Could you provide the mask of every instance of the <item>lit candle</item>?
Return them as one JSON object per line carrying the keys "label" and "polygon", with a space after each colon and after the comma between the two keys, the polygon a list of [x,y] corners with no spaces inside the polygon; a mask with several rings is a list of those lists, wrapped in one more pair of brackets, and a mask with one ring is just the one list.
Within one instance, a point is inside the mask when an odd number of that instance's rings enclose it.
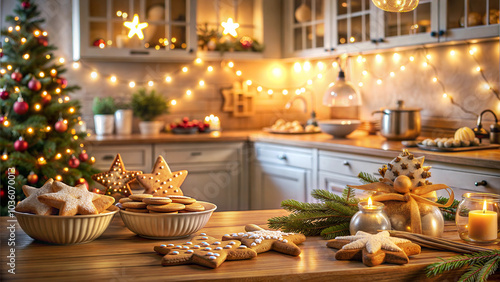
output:
{"label": "lit candle", "polygon": [[373,202],[370,196],[366,202],[361,202],[358,204],[359,210],[351,219],[349,228],[351,235],[355,235],[357,231],[362,231],[370,233],[375,234],[380,230],[391,230],[391,225],[390,220],[383,210],[384,204],[377,202]]}
{"label": "lit candle", "polygon": [[476,241],[492,241],[497,239],[498,228],[497,217],[497,212],[487,210],[487,203],[485,199],[483,206],[483,210],[474,210],[469,212],[468,226],[469,232],[469,238]]}

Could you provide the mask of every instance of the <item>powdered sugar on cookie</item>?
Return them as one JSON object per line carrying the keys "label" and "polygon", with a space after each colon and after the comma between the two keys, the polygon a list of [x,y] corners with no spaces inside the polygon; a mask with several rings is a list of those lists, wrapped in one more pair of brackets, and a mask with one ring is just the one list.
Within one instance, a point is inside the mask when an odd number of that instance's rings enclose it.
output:
{"label": "powdered sugar on cookie", "polygon": [[70,216],[78,214],[97,214],[99,213],[93,203],[93,202],[101,197],[100,195],[88,191],[84,185],[73,187],[67,185],[61,182],[55,182],[53,186],[54,193],[45,194],[38,197],[39,201],[55,208],[59,208],[59,215],[66,216]]}

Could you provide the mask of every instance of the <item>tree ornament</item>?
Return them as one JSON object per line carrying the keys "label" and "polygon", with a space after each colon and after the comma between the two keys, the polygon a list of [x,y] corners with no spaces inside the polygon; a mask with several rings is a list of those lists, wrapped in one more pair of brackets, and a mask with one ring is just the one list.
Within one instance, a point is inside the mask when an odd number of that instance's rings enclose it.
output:
{"label": "tree ornament", "polygon": [[57,78],[56,82],[61,85],[59,86],[64,89],[65,88],[67,87],[68,83],[66,79],[62,77],[58,77],[60,78]]}
{"label": "tree ornament", "polygon": [[52,98],[50,94],[44,94],[46,95],[42,95],[42,103],[45,105],[49,103],[50,103],[51,99]]}
{"label": "tree ornament", "polygon": [[23,139],[23,137],[20,137],[19,139],[14,142],[14,148],[16,151],[23,152],[27,150],[28,148],[28,142]]}
{"label": "tree ornament", "polygon": [[83,162],[86,162],[89,158],[88,153],[87,155],[86,151],[82,151],[79,155],[79,160]]}
{"label": "tree ornament", "polygon": [[49,46],[48,45],[48,40],[47,36],[40,36],[36,38],[38,39],[37,40],[39,44],[45,47]]}
{"label": "tree ornament", "polygon": [[3,101],[4,100],[8,99],[10,94],[7,90],[4,89],[0,91],[0,97]]}
{"label": "tree ornament", "polygon": [[0,58],[2,58],[4,54],[2,50],[0,53]]}
{"label": "tree ornament", "polygon": [[66,121],[65,123],[64,121],[61,117],[55,124],[54,129],[58,132],[62,133],[66,131],[68,129],[68,125]]}
{"label": "tree ornament", "polygon": [[34,78],[30,80],[28,84],[28,88],[33,91],[38,91],[40,90],[42,86],[40,81]]}
{"label": "tree ornament", "polygon": [[78,181],[78,185],[85,185],[85,186],[87,189],[88,191],[89,187],[88,183],[84,178],[80,178]]}
{"label": "tree ornament", "polygon": [[89,158],[88,163],[92,165],[93,164],[95,163],[95,157],[90,157],[90,160]]}
{"label": "tree ornament", "polygon": [[14,81],[20,82],[23,77],[23,75],[18,71],[16,71],[11,74],[11,79],[16,80]]}
{"label": "tree ornament", "polygon": [[29,1],[23,1],[21,4],[22,8],[25,9],[26,9],[30,8],[31,4],[30,5]]}
{"label": "tree ornament", "polygon": [[12,174],[15,176],[18,176],[19,175],[19,171],[15,168],[10,168],[6,170],[5,173],[8,177],[9,174],[13,175]]}
{"label": "tree ornament", "polygon": [[37,174],[35,174],[32,170],[29,175],[28,174],[27,179],[28,183],[33,184],[37,183],[39,178]]}
{"label": "tree ornament", "polygon": [[29,108],[28,102],[27,104],[22,97],[23,96],[19,96],[17,101],[15,102],[13,106],[14,112],[15,112],[20,115],[22,115],[28,112]]}
{"label": "tree ornament", "polygon": [[100,47],[100,48],[104,48],[106,45],[106,43],[104,39],[98,39],[93,42],[93,46]]}
{"label": "tree ornament", "polygon": [[68,165],[72,168],[77,168],[80,164],[80,162],[78,158],[76,158],[73,154],[68,162]]}

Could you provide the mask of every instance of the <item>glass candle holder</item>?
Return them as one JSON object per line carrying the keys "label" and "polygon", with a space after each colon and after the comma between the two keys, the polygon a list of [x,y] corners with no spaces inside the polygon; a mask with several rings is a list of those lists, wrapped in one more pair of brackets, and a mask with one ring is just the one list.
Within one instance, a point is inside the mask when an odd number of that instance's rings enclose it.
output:
{"label": "glass candle holder", "polygon": [[499,235],[498,225],[500,211],[499,207],[500,201],[500,195],[489,193],[464,193],[461,201],[457,208],[455,220],[460,238],[465,241],[480,244],[495,244],[499,242]]}
{"label": "glass candle holder", "polygon": [[378,230],[391,230],[391,223],[389,218],[383,210],[384,208],[384,204],[379,202],[374,202],[370,205],[367,201],[358,203],[359,211],[351,218],[350,225],[350,234],[353,235],[358,231],[362,231],[374,234],[378,233]]}

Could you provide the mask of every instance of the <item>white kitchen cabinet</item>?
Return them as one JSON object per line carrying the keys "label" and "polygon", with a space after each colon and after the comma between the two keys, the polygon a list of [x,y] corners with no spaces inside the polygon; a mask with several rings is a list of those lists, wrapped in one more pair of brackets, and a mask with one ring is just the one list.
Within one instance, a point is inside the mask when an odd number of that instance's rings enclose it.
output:
{"label": "white kitchen cabinet", "polygon": [[[81,59],[94,59],[140,61],[177,60],[191,60],[195,58],[195,52],[197,48],[196,19],[196,0],[135,0],[131,1],[113,0],[73,0],[73,56],[75,61]],[[130,38],[128,36],[129,29],[124,26],[124,22],[133,20],[136,13],[140,23],[148,22],[148,26],[142,30],[144,38],[140,40],[136,34]],[[125,12],[128,17],[123,17]]]}
{"label": "white kitchen cabinet", "polygon": [[123,161],[124,165],[127,170],[137,170],[149,173],[152,169],[153,164],[152,155],[153,148],[151,144],[145,144],[141,145],[96,145],[88,146],[88,151],[90,155],[94,156],[96,160],[94,166],[96,168],[102,171],[107,171],[111,166],[117,154],[120,154]]}
{"label": "white kitchen cabinet", "polygon": [[250,209],[267,209],[280,208],[280,205],[283,200],[292,199],[305,202],[312,202],[310,194],[316,185],[317,149],[301,148],[275,145],[258,142],[254,144],[254,157],[252,163],[252,187],[250,192],[251,196]]}
{"label": "white kitchen cabinet", "polygon": [[159,155],[163,156],[170,167],[172,171],[183,170],[188,170],[188,175],[181,187],[185,195],[193,197],[201,201],[207,201],[216,204],[218,211],[239,210],[244,210],[248,209],[248,178],[247,173],[248,167],[246,163],[246,143],[242,142],[232,142],[228,143],[198,143],[176,144],[154,144],[154,154],[155,158]]}

